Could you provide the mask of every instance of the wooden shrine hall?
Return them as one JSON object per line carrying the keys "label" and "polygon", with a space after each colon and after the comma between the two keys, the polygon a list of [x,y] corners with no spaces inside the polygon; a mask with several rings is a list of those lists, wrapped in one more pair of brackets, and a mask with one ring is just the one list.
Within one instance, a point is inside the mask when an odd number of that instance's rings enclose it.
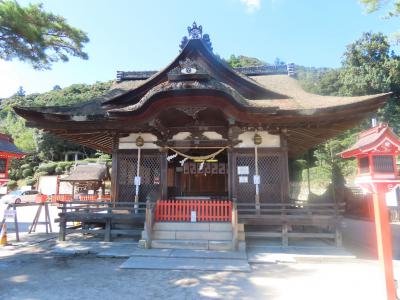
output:
{"label": "wooden shrine hall", "polygon": [[[356,125],[385,103],[388,94],[353,97],[321,96],[305,92],[295,78],[294,65],[250,67],[233,69],[213,53],[209,46],[209,38],[195,22],[188,30],[187,42],[174,60],[162,70],[155,72],[118,72],[117,81],[106,95],[76,105],[55,107],[15,107],[15,111],[31,125],[73,142],[112,154],[112,207],[130,207],[128,216],[141,215],[140,222],[147,222],[143,236],[147,247],[174,247],[171,241],[185,238],[173,224],[179,224],[183,229],[206,224],[211,237],[214,223],[228,223],[218,238],[208,239],[207,249],[223,248],[223,240],[230,240],[236,247],[238,240],[253,236],[281,238],[283,244],[287,244],[289,238],[310,237],[309,232],[294,232],[296,225],[322,227],[312,237],[340,239],[337,232],[324,230],[337,225],[337,217],[340,213],[337,204],[324,204],[313,211],[314,206],[295,207],[289,196],[288,160]],[[271,232],[247,229],[258,225],[274,227]],[[105,225],[106,233],[113,229],[111,216]],[[144,208],[146,201],[153,204]]]}

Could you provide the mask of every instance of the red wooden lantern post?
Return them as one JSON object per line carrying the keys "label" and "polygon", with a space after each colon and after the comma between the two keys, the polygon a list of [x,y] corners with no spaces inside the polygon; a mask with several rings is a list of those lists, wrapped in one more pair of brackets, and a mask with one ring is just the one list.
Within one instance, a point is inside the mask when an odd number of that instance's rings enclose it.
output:
{"label": "red wooden lantern post", "polygon": [[379,260],[384,268],[387,297],[388,300],[396,300],[396,288],[393,274],[392,251],[391,230],[389,220],[389,215],[386,203],[386,194],[400,184],[396,163],[396,159],[400,152],[400,140],[386,124],[381,124],[368,130],[361,132],[355,145],[340,154],[344,158],[356,157],[358,161],[358,174],[355,181],[364,191],[373,194],[373,203]]}

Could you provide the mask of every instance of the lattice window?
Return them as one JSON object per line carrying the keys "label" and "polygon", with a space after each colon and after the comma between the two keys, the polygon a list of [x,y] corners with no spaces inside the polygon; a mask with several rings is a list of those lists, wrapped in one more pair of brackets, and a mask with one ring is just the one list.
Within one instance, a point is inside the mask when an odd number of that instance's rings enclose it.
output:
{"label": "lattice window", "polygon": [[374,172],[383,173],[393,173],[394,171],[393,157],[390,155],[382,155],[378,156],[373,156]]}
{"label": "lattice window", "polygon": [[6,159],[4,158],[0,158],[0,173],[5,173],[6,171]]}
{"label": "lattice window", "polygon": [[[259,187],[260,195],[260,203],[277,203],[282,202],[282,197],[283,163],[282,158],[279,154],[275,155],[267,155],[259,154],[258,161],[258,166],[260,178],[260,183]],[[242,166],[249,168],[249,173],[247,178],[248,182],[239,182],[242,175],[237,174],[235,181],[237,189],[237,202],[247,202],[251,203],[255,201],[255,186],[253,182],[253,177],[255,173],[255,162],[254,155],[244,154],[238,154],[236,164],[237,167]]]}
{"label": "lattice window", "polygon": [[[140,168],[141,184],[139,190],[139,202],[145,202],[149,194],[158,196],[160,192],[160,182],[161,184],[160,175],[160,154],[152,154],[148,153],[144,150],[141,154],[141,163]],[[118,179],[119,188],[118,195],[118,201],[123,202],[127,202],[134,201],[135,192],[134,177],[136,176],[137,162],[137,153],[133,152],[131,153],[119,153],[118,158]]]}
{"label": "lattice window", "polygon": [[369,165],[369,159],[368,157],[364,157],[359,159],[360,172],[361,174],[365,173],[369,173],[370,172]]}

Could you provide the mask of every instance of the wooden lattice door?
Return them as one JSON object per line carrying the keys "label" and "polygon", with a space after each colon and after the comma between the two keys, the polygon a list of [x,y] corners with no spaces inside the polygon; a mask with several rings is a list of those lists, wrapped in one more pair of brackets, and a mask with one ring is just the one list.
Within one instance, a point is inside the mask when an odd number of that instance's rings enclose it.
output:
{"label": "wooden lattice door", "polygon": [[[141,183],[139,191],[139,202],[146,202],[148,195],[152,198],[160,198],[161,174],[161,157],[160,153],[146,152],[146,150],[142,150],[141,156],[140,169]],[[136,175],[137,163],[137,151],[132,150],[129,152],[122,152],[118,154],[118,197],[117,201],[122,202],[129,202],[134,201],[135,191],[134,179]]]}
{"label": "wooden lattice door", "polygon": [[[283,202],[284,195],[285,175],[285,165],[283,160],[284,158],[281,153],[271,153],[259,151],[258,158],[258,166],[260,178],[260,183],[259,187],[261,203],[276,203]],[[254,150],[249,152],[236,153],[235,166],[233,174],[234,193],[236,194],[237,201],[243,203],[251,203],[255,202],[255,197],[256,189],[253,181],[253,177],[255,174],[255,159]]]}

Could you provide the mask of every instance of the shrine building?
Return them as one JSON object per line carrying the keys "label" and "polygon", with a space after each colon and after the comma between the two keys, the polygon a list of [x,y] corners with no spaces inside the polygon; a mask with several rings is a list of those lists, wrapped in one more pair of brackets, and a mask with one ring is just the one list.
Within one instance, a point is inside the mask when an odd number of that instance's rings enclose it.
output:
{"label": "shrine building", "polygon": [[[30,126],[42,129],[63,139],[112,154],[112,202],[144,202],[148,200],[176,203],[180,201],[218,201],[248,205],[254,210],[252,219],[257,219],[263,207],[290,203],[288,159],[297,157],[308,150],[358,124],[382,106],[388,98],[389,93],[354,97],[321,96],[305,92],[296,79],[294,65],[232,68],[214,54],[209,48],[201,27],[194,24],[189,29],[187,43],[172,62],[163,69],[156,72],[118,72],[118,78],[110,91],[105,95],[86,102],[69,106],[47,107],[14,107],[16,113],[25,118]],[[180,217],[176,215],[163,218],[158,210],[158,221],[179,221]],[[239,209],[239,221],[247,225],[245,216],[251,214],[244,209],[242,215]],[[201,221],[201,212],[197,211],[197,221]],[[176,210],[176,214],[182,215],[182,211]]]}

